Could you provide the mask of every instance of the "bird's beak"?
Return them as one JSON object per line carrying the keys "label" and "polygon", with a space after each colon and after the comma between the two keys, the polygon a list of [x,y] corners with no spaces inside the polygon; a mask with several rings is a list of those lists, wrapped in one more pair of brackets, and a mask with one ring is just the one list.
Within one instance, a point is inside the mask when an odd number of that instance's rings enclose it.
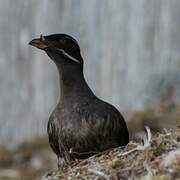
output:
{"label": "bird's beak", "polygon": [[33,40],[29,42],[29,45],[31,45],[35,47],[43,50],[44,49],[48,47],[48,45],[43,36],[41,35],[42,36],[38,39],[37,37],[37,39],[33,39]]}

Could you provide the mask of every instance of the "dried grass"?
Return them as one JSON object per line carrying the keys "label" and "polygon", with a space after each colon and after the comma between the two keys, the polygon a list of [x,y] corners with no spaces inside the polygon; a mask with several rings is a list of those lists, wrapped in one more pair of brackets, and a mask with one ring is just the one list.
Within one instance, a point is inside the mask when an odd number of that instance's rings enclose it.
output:
{"label": "dried grass", "polygon": [[52,179],[62,179],[85,180],[94,179],[98,180],[105,179],[111,180],[128,179],[141,179],[154,180],[158,179],[162,180],[175,179],[180,179],[180,152],[180,129],[172,130],[164,130],[163,133],[157,133],[152,136],[150,129],[146,126],[146,137],[143,138],[142,142],[135,142],[131,141],[126,147],[122,148],[115,148],[99,154],[97,154],[87,159],[78,162],[74,162],[71,167],[62,172],[63,171],[57,171],[52,173],[52,174],[42,178],[43,179],[51,180]]}

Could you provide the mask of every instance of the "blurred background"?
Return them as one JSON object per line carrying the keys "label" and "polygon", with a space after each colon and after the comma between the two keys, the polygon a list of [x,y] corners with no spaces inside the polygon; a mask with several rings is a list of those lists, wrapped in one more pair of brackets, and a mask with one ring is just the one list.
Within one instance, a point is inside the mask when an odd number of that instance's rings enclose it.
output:
{"label": "blurred background", "polygon": [[[179,105],[180,101],[180,0],[110,0],[112,1],[105,0],[101,1],[93,0],[89,1],[79,0],[45,0],[41,1],[33,0],[0,0],[0,142],[3,156],[2,167],[5,163],[13,165],[14,159],[7,159],[11,155],[15,160],[19,160],[17,156],[12,155],[12,149],[17,152],[28,151],[22,158],[29,158],[34,166],[38,167],[42,165],[36,158],[32,160],[32,152],[29,152],[30,146],[27,142],[34,142],[33,150],[40,147],[37,143],[41,142],[44,147],[47,143],[47,137],[41,139],[46,133],[46,129],[48,118],[50,114],[58,102],[59,98],[59,85],[58,74],[55,66],[51,60],[43,52],[28,46],[28,42],[41,34],[46,35],[57,33],[64,33],[69,34],[78,40],[85,63],[84,71],[86,79],[96,95],[114,104],[123,114],[126,118],[129,129],[132,134],[143,129],[144,125],[149,125],[152,129],[157,130],[164,128],[170,128],[178,126],[180,121]],[[55,165],[56,161],[54,155],[52,160]],[[6,159],[3,153],[9,153]],[[0,171],[0,178],[2,173],[8,174]],[[46,150],[51,154],[51,150]]]}

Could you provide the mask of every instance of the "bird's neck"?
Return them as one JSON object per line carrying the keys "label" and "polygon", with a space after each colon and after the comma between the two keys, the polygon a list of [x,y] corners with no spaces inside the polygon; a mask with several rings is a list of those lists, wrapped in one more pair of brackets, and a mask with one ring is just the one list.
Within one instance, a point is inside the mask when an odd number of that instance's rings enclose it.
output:
{"label": "bird's neck", "polygon": [[59,66],[58,68],[60,79],[60,102],[63,102],[68,100],[72,101],[73,99],[75,100],[79,97],[83,98],[87,98],[94,95],[93,93],[87,84],[84,78],[83,69],[84,68],[79,65],[79,66],[66,65],[64,66]]}

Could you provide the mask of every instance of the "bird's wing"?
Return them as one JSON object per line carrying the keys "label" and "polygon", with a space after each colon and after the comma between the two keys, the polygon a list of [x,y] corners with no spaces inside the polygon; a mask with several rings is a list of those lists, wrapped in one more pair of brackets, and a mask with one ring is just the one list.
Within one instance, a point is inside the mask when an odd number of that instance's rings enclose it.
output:
{"label": "bird's wing", "polygon": [[57,116],[56,118],[55,114],[52,114],[49,119],[47,129],[49,139],[49,143],[51,147],[57,156],[58,155],[60,154],[59,150],[59,146],[58,139],[59,129],[56,127],[60,127],[56,124],[58,123]]}
{"label": "bird's wing", "polygon": [[111,148],[123,145],[122,140],[123,138],[127,138],[122,136],[122,129],[124,128],[119,116],[118,115],[112,115],[107,113],[101,114],[101,115],[95,112],[93,113],[89,113],[86,112],[82,113],[80,125],[78,131],[78,133],[74,134],[75,138],[79,145],[76,149],[78,152],[90,149],[93,151],[102,151]]}

